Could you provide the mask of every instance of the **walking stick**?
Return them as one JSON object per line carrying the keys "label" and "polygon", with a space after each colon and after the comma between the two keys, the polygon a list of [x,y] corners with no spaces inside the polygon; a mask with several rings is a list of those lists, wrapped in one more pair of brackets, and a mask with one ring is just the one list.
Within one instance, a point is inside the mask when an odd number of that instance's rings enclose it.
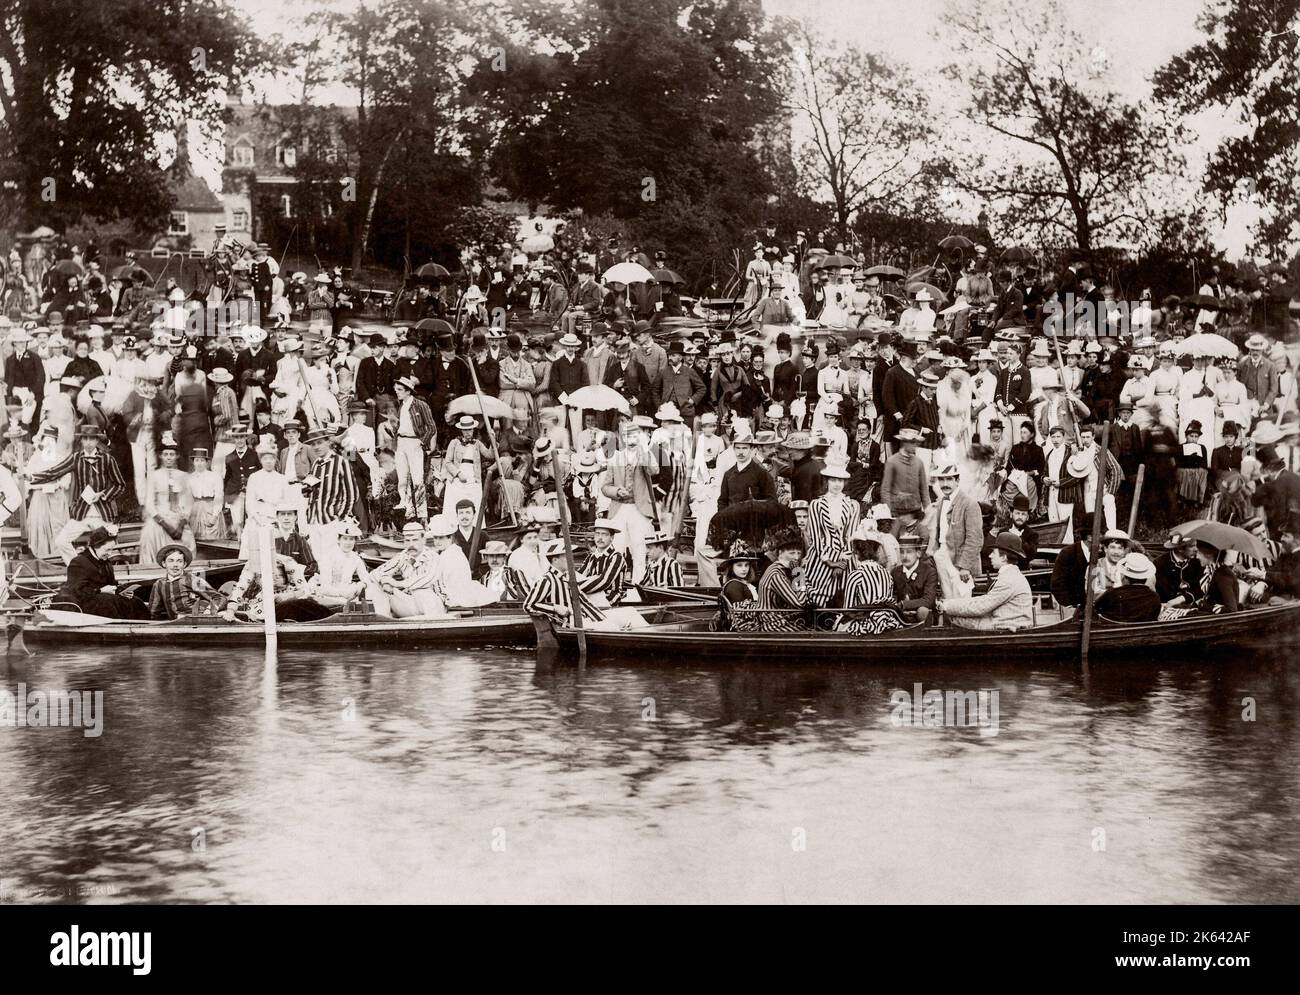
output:
{"label": "walking stick", "polygon": [[568,512],[564,489],[564,478],[559,459],[559,447],[552,447],[552,464],[556,487],[557,507],[564,546],[568,582],[572,607],[572,614],[578,642],[580,664],[585,664],[587,653],[586,635],[581,610],[581,604],[568,517]]}
{"label": "walking stick", "polygon": [[1094,508],[1088,567],[1086,574],[1085,609],[1082,632],[1081,662],[1086,671],[1088,663],[1089,646],[1093,611],[1095,600],[1095,590],[1090,573],[1096,567],[1099,548],[1107,466],[1109,462],[1109,443],[1110,423],[1106,422],[1103,428],[1101,446],[1101,462],[1094,500]]}

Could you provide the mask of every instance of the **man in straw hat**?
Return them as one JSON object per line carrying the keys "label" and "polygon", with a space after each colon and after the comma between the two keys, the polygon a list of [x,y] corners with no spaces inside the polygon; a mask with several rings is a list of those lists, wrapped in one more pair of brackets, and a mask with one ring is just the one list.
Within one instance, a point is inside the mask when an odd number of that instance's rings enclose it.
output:
{"label": "man in straw hat", "polygon": [[880,495],[895,515],[895,535],[899,535],[899,530],[903,522],[915,522],[930,505],[930,493],[927,469],[924,461],[917,455],[917,447],[923,438],[920,432],[911,428],[902,428],[894,438],[899,450],[886,460]]}
{"label": "man in straw hat", "polygon": [[308,432],[305,442],[311,461],[310,473],[302,480],[307,501],[307,535],[319,560],[334,547],[340,524],[350,518],[358,498],[358,486],[349,460],[343,449],[342,437],[327,429],[317,427]]}
{"label": "man in straw hat", "polygon": [[1019,569],[1024,560],[1024,553],[1020,538],[1004,532],[996,538],[989,554],[991,566],[996,573],[995,581],[985,594],[971,597],[942,597],[935,607],[958,627],[987,631],[1015,631],[1031,627],[1033,623],[1033,596],[1028,582]]}
{"label": "man in straw hat", "polygon": [[924,530],[929,538],[927,551],[934,559],[945,596],[949,597],[970,594],[974,576],[980,573],[980,558],[983,541],[983,519],[978,501],[958,488],[959,472],[953,464],[946,464],[936,468],[931,477],[936,496],[927,516]]}
{"label": "man in straw hat", "polygon": [[620,428],[622,446],[609,461],[601,492],[610,502],[606,514],[607,519],[618,526],[616,548],[627,551],[632,561],[632,583],[640,583],[644,576],[646,561],[645,540],[653,532],[656,513],[654,498],[654,482],[659,470],[658,461],[635,422],[625,422]]}
{"label": "man in straw hat", "polygon": [[1095,602],[1094,607],[1097,615],[1116,622],[1133,623],[1158,621],[1162,607],[1160,597],[1154,589],[1156,573],[1155,566],[1148,557],[1139,552],[1128,552],[1120,563],[1121,585],[1106,590]]}
{"label": "man in straw hat", "polygon": [[436,428],[432,411],[427,403],[415,396],[416,382],[413,377],[401,377],[393,385],[398,405],[398,424],[395,442],[395,452],[400,500],[398,508],[409,517],[425,521],[428,517],[425,489],[425,453],[435,436]]}

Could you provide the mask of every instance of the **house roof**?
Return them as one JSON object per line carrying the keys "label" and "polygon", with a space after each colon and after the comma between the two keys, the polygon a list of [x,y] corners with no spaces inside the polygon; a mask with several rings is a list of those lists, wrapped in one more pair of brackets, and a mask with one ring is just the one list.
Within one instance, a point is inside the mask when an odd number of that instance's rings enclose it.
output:
{"label": "house roof", "polygon": [[171,191],[176,199],[174,209],[194,212],[209,212],[220,213],[224,211],[222,203],[205,181],[187,170],[186,175],[172,180]]}

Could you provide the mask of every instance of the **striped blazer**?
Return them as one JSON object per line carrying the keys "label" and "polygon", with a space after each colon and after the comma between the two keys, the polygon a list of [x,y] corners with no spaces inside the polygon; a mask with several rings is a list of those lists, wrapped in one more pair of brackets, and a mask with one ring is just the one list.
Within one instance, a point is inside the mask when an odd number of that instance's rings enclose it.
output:
{"label": "striped blazer", "polygon": [[806,585],[818,605],[826,605],[836,594],[844,576],[832,570],[827,562],[845,558],[851,559],[851,540],[860,518],[860,505],[847,495],[842,495],[837,518],[832,518],[831,500],[826,494],[813,500],[809,505],[806,532],[808,540],[808,549],[805,564]]}
{"label": "striped blazer", "polygon": [[593,550],[589,552],[580,570],[578,581],[580,589],[585,594],[604,594],[610,605],[616,604],[623,598],[625,587],[624,579],[625,561],[624,554],[611,547],[599,554]]}
{"label": "striped blazer", "polygon": [[101,448],[92,456],[83,451],[72,452],[63,460],[49,469],[31,476],[31,484],[40,484],[57,480],[68,473],[72,474],[72,496],[71,517],[75,520],[85,520],[91,509],[81,495],[87,486],[96,492],[98,499],[94,506],[106,522],[115,522],[117,515],[116,499],[125,492],[125,483],[115,459]]}
{"label": "striped blazer", "polygon": [[669,587],[680,587],[684,585],[682,569],[677,560],[670,556],[665,555],[647,566],[643,583],[647,586],[660,588]]}
{"label": "striped blazer", "polygon": [[307,521],[311,524],[325,524],[337,522],[350,515],[358,497],[358,490],[349,461],[341,452],[331,449],[327,454],[317,459],[312,468],[312,474],[318,481],[310,490]]}
{"label": "striped blazer", "polygon": [[[571,624],[573,612],[568,579],[553,567],[535,584],[524,601],[523,608],[529,615],[540,615],[564,624]],[[605,617],[579,589],[578,596],[583,621],[602,621]]]}

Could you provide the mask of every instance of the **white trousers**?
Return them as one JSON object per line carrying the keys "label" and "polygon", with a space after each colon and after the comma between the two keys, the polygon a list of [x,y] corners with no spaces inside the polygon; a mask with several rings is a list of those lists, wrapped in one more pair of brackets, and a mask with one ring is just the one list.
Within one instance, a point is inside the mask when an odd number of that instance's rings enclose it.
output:
{"label": "white trousers", "polygon": [[624,502],[611,520],[622,526],[622,531],[614,537],[614,548],[621,552],[626,551],[630,553],[632,562],[632,583],[637,584],[644,579],[646,568],[646,540],[653,530],[650,521],[632,504]]}
{"label": "white trousers", "polygon": [[[399,500],[398,507],[408,512],[408,518],[427,519],[427,506],[424,494],[425,467],[424,460],[424,451],[420,438],[400,438],[395,439],[396,447],[395,457]],[[419,504],[412,509],[412,494],[419,498]]]}

